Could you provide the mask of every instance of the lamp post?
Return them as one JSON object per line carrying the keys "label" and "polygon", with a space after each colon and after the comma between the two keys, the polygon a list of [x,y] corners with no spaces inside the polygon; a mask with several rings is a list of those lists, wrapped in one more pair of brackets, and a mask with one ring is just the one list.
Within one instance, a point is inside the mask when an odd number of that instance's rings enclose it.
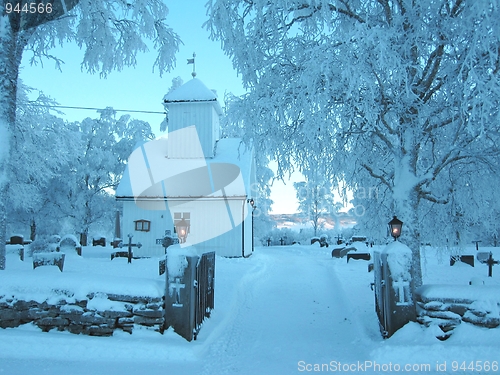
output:
{"label": "lamp post", "polygon": [[403,222],[399,220],[396,216],[393,216],[393,219],[388,223],[390,231],[391,236],[393,237],[395,241],[400,237],[402,228]]}
{"label": "lamp post", "polygon": [[254,212],[257,207],[253,198],[249,198],[251,199],[247,199],[247,203],[248,203],[251,205],[252,209],[252,218],[251,222],[252,228],[252,253],[254,250]]}
{"label": "lamp post", "polygon": [[189,229],[189,225],[183,218],[175,224],[176,231],[178,235],[180,242],[181,243],[185,243],[187,238],[187,236]]}

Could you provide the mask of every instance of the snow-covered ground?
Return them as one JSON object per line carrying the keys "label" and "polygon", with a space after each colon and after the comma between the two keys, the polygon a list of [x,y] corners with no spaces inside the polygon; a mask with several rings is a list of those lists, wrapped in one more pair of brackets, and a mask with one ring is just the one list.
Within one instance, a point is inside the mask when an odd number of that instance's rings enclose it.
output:
{"label": "snow-covered ground", "polygon": [[[490,366],[494,361],[500,366],[500,329],[485,329],[462,323],[447,341],[438,341],[433,330],[411,322],[386,341],[381,337],[374,308],[374,296],[370,286],[374,274],[367,272],[367,261],[331,259],[330,250],[313,246],[294,245],[278,247],[258,247],[249,259],[216,258],[215,308],[210,319],[206,320],[195,342],[188,342],[169,329],[164,335],[144,329],[135,329],[133,334],[117,333],[111,337],[93,337],[53,331],[46,333],[31,325],[10,329],[0,329],[0,374],[52,374],[56,375],[101,374],[288,374],[316,372],[390,373],[395,372],[485,374],[500,373],[500,368]],[[158,259],[135,260],[129,265],[124,258],[109,259],[110,248],[83,248],[83,259],[73,255],[67,256],[63,274],[55,267],[44,267],[33,270],[30,262],[21,262],[14,253],[8,255],[7,270],[0,272],[0,294],[14,290],[18,293],[35,298],[42,296],[57,282],[85,293],[95,288],[126,292],[145,290],[152,295],[162,290],[163,277],[158,276]],[[474,267],[459,263],[450,268],[447,251],[427,248],[423,255],[424,282],[467,285],[473,277],[487,279],[487,266],[478,264]],[[474,371],[460,368],[463,364],[476,366],[489,361],[490,371]],[[500,266],[495,266],[489,284],[500,285]]]}

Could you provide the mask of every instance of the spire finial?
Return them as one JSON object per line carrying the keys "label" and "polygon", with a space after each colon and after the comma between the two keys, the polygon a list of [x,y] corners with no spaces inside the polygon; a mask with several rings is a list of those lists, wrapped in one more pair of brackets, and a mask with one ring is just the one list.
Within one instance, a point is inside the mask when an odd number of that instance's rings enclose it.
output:
{"label": "spire finial", "polygon": [[195,65],[195,59],[196,55],[193,51],[193,58],[191,59],[187,59],[187,64],[193,64],[193,72],[191,74],[193,78],[196,76]]}

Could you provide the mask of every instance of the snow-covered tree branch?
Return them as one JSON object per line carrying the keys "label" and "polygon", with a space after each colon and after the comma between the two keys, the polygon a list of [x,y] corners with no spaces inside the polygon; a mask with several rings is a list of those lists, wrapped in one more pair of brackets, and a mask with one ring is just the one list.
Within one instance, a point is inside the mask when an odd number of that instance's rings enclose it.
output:
{"label": "snow-covered tree branch", "polygon": [[[211,0],[207,5],[208,20],[205,25],[214,39],[219,39],[250,92],[229,106],[228,115],[246,123],[246,138],[264,146],[268,155],[280,162],[279,174],[286,174],[296,163],[300,169],[310,155],[329,155],[321,159],[328,174],[344,180],[353,190],[360,186],[371,187],[380,182],[387,188],[379,190],[378,207],[387,207],[385,216],[372,204],[370,217],[383,229],[393,213],[405,222],[404,240],[412,249],[416,287],[421,283],[419,247],[426,221],[421,216],[430,203],[435,211],[441,205],[443,221],[452,201],[461,195],[455,189],[474,189],[474,186],[464,187],[468,174],[456,174],[450,182],[448,172],[468,163],[478,170],[484,169],[489,178],[498,179],[498,175],[490,175],[485,165],[499,164],[498,136],[500,97],[499,63],[500,59],[500,1],[426,0],[415,2],[377,0],[360,2],[347,0],[321,1],[275,1],[271,2]],[[467,225],[467,204],[460,204],[464,212],[453,225]]]}

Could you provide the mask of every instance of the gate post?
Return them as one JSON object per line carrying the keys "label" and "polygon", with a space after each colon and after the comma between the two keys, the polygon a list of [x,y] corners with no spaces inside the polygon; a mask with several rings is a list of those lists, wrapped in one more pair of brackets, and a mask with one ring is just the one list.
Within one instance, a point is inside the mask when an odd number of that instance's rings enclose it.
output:
{"label": "gate post", "polygon": [[214,307],[214,286],[215,256],[214,252],[199,254],[193,246],[182,248],[177,244],[168,247],[166,258],[166,279],[164,319],[164,328],[173,327],[174,331],[189,341],[195,340],[205,318],[210,316],[210,312]]}
{"label": "gate post", "polygon": [[399,329],[409,322],[416,319],[415,301],[412,294],[413,286],[413,279],[411,276],[411,268],[412,252],[407,246],[398,241],[394,241],[382,250],[374,252],[374,275],[375,297],[375,306],[379,321],[380,329],[383,337],[387,338],[391,336]]}
{"label": "gate post", "polygon": [[199,257],[196,253],[194,247],[181,248],[180,245],[172,245],[167,249],[166,262],[166,279],[165,302],[165,324],[164,328],[173,327],[175,332],[189,341],[193,339],[195,315],[196,295],[196,270]]}

